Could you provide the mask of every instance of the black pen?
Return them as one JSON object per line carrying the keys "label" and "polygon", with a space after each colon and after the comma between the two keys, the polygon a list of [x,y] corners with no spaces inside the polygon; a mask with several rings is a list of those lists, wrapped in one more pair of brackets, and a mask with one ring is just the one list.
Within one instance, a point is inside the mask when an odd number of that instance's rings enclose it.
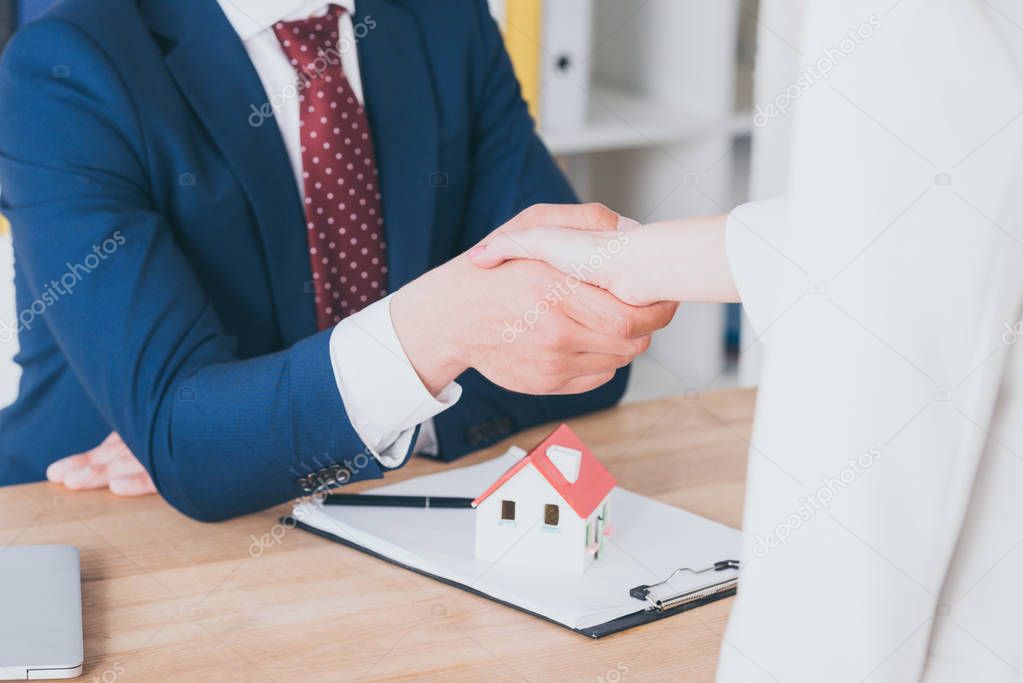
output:
{"label": "black pen", "polygon": [[428,508],[452,508],[463,509],[472,507],[472,498],[437,496],[414,496],[359,494],[328,494],[323,501],[324,505],[355,506],[405,507]]}

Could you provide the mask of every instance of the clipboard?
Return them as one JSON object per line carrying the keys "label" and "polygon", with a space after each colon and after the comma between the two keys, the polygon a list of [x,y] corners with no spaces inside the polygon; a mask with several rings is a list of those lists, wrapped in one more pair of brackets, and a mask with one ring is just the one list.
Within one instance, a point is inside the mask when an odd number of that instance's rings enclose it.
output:
{"label": "clipboard", "polygon": [[[737,576],[718,581],[714,581],[696,589],[679,593],[673,593],[654,600],[656,604],[643,606],[637,611],[594,626],[582,628],[570,628],[573,632],[595,639],[614,634],[644,624],[653,622],[703,606],[736,595],[738,581]],[[279,521],[284,525],[301,529],[402,568],[541,619],[557,625],[568,628],[563,624],[542,614],[524,608],[511,602],[497,598],[467,585],[425,571],[412,565],[406,564],[353,542],[297,520],[290,516],[282,516]],[[721,560],[731,567],[738,568],[738,562],[734,560]],[[642,589],[647,586],[638,586],[628,590]]]}
{"label": "clipboard", "polygon": [[[740,531],[617,487],[608,498],[615,524],[614,542],[609,551],[583,573],[545,571],[516,565],[483,562],[474,558],[473,544],[474,512],[468,509],[355,507],[324,506],[316,500],[300,503],[281,523],[296,527],[416,573],[551,622],[593,639],[682,613],[736,594],[739,571],[738,561],[725,559],[739,555]],[[464,496],[480,492],[525,453],[515,447],[505,454],[487,462],[411,479],[373,490],[374,494]]]}

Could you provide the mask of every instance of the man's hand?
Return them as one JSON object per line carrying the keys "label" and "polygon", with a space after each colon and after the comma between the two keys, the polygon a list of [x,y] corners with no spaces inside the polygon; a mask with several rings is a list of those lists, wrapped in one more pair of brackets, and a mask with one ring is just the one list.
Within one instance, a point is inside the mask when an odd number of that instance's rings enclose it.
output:
{"label": "man's hand", "polygon": [[86,452],[66,457],[53,463],[47,468],[46,475],[50,482],[62,484],[70,489],[81,490],[107,488],[116,495],[127,496],[135,496],[156,493],[156,489],[149,475],[117,433],[113,431],[101,444]]}
{"label": "man's hand", "polygon": [[[676,304],[657,304],[643,307],[629,306],[608,293],[540,262],[514,261],[489,270],[477,269],[464,254],[429,272],[397,292],[391,302],[391,316],[405,352],[429,390],[435,394],[470,366],[475,368],[492,381],[512,391],[535,394],[578,393],[588,391],[610,380],[616,371],[648,348],[651,333],[667,324],[675,313]],[[619,216],[605,207],[592,205],[538,205],[526,210],[497,231],[552,225],[609,230],[619,225]]]}

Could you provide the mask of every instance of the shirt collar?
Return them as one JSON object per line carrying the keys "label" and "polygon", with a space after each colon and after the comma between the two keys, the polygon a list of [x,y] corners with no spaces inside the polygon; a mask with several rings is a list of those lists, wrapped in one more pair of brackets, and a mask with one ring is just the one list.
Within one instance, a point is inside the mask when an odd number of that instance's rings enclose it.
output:
{"label": "shirt collar", "polygon": [[[329,4],[321,0],[262,0],[258,2],[249,2],[245,0],[218,0],[220,7],[243,42],[270,28],[278,21],[291,21],[324,14]],[[355,0],[332,0],[331,4],[336,4],[343,8],[352,16],[355,11]]]}

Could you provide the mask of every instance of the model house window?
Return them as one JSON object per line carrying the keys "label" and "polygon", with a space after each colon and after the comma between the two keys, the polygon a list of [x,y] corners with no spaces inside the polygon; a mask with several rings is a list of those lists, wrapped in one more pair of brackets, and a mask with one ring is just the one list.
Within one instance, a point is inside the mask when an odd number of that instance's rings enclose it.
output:
{"label": "model house window", "polygon": [[544,523],[549,526],[557,526],[559,522],[559,505],[545,504],[544,509]]}
{"label": "model house window", "polygon": [[515,501],[507,500],[502,500],[501,513],[501,520],[515,520]]}

